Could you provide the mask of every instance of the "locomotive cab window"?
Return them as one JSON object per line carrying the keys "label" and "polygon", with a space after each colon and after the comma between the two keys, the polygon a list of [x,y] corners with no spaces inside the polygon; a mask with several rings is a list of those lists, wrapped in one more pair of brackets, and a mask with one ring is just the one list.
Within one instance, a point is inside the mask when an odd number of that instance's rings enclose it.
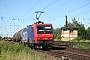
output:
{"label": "locomotive cab window", "polygon": [[48,34],[52,33],[52,27],[50,25],[49,27],[45,27],[45,32]]}
{"label": "locomotive cab window", "polygon": [[40,34],[45,34],[43,33],[48,34],[52,34],[52,27],[50,26],[37,26],[37,33]]}

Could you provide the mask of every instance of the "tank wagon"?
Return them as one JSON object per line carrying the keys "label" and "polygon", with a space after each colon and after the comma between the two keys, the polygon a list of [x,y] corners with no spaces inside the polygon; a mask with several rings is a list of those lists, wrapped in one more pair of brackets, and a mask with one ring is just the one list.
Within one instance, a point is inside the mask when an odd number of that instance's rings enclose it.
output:
{"label": "tank wagon", "polygon": [[21,42],[25,44],[29,44],[27,45],[30,46],[32,48],[34,48],[41,47],[45,49],[52,45],[53,41],[54,41],[54,37],[52,24],[44,24],[43,22],[39,21],[35,23],[31,25],[30,25],[25,28],[14,34],[13,39],[15,41]]}
{"label": "tank wagon", "polygon": [[22,37],[22,33],[23,29],[19,30],[21,31],[16,32],[13,36],[13,41],[16,42],[21,42]]}

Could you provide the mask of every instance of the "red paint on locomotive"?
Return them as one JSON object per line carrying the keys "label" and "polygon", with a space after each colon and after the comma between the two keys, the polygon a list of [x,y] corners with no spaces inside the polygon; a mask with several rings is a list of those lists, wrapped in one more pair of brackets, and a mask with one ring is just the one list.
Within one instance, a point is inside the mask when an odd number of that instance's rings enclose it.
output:
{"label": "red paint on locomotive", "polygon": [[[54,36],[53,31],[52,24],[33,24],[32,26],[34,29],[34,37],[35,43],[38,43],[38,41],[45,41],[52,40],[53,41],[54,40]],[[41,27],[51,27],[52,31],[51,33],[44,33],[38,34],[37,30],[39,29],[37,28],[38,26]]]}

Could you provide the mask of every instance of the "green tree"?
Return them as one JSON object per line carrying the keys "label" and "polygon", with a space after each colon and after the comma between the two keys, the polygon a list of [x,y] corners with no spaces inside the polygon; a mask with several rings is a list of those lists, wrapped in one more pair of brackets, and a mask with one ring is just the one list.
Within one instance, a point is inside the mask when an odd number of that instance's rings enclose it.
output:
{"label": "green tree", "polygon": [[[70,22],[68,23],[68,27],[78,27],[78,36],[82,38],[83,39],[85,39],[85,35],[86,37],[85,33],[85,29],[84,24],[81,23],[77,21],[75,17],[73,19],[72,17],[72,22]],[[65,24],[64,26],[66,26]]]}
{"label": "green tree", "polygon": [[90,40],[90,27],[88,27],[88,28],[85,32],[86,34],[85,35],[86,39]]}
{"label": "green tree", "polygon": [[0,41],[2,39],[1,35],[0,37]]}
{"label": "green tree", "polygon": [[60,39],[61,37],[60,38],[61,34],[61,29],[60,28],[56,28],[55,30],[54,28],[54,38],[56,39]]}
{"label": "green tree", "polygon": [[81,25],[78,27],[78,36],[82,38],[83,39],[85,39],[85,27]]}
{"label": "green tree", "polygon": [[[78,27],[83,25],[83,24],[77,21],[75,17],[73,19],[72,17],[72,22],[70,22],[66,25],[68,25],[68,27],[73,27],[71,26],[75,27]],[[64,27],[66,26],[65,24]]]}

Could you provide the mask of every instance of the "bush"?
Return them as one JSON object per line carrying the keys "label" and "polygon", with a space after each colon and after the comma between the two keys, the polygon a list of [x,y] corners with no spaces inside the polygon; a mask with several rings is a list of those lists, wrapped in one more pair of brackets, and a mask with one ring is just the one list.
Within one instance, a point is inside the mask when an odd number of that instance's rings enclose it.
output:
{"label": "bush", "polygon": [[0,41],[0,46],[1,48],[2,46],[1,51],[6,51],[4,52],[11,51],[15,53],[22,51],[27,53],[31,52],[31,49],[28,47],[26,47],[22,44],[17,44],[19,43],[13,44],[12,43],[8,41],[2,41],[4,40]]}
{"label": "bush", "polygon": [[1,35],[0,37],[0,41],[2,39]]}
{"label": "bush", "polygon": [[70,41],[73,42],[78,42],[83,39],[80,37],[78,37]]}

